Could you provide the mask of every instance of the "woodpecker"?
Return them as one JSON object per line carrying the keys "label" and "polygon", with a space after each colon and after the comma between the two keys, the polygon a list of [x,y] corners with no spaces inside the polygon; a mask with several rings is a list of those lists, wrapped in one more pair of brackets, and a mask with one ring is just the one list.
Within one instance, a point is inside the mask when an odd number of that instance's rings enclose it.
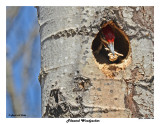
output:
{"label": "woodpecker", "polygon": [[101,36],[100,36],[102,44],[104,45],[106,50],[108,50],[109,48],[109,50],[113,55],[114,56],[115,56],[114,45],[115,35],[112,29],[108,24],[107,26],[102,29]]}
{"label": "woodpecker", "polygon": [[123,56],[123,54],[121,54],[115,51],[114,47],[115,35],[111,27],[112,26],[107,25],[106,27],[102,28],[101,32],[100,33],[100,44],[98,48],[95,52],[96,54],[100,54],[99,53],[104,45],[105,50],[109,51],[109,55],[108,53],[109,59],[110,61],[114,61],[118,59],[118,56]]}

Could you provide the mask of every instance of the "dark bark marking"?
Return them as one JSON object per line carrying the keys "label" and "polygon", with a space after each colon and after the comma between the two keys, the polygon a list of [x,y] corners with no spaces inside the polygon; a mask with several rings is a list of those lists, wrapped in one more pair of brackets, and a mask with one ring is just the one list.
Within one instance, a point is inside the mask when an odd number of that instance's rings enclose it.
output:
{"label": "dark bark marking", "polygon": [[74,93],[76,91],[85,91],[89,89],[89,87],[91,87],[92,86],[91,81],[88,77],[81,76],[78,76],[74,77],[74,82],[76,85],[74,89],[73,88]]}
{"label": "dark bark marking", "polygon": [[[126,79],[125,81],[127,86],[127,93],[124,98],[124,103],[126,108],[130,109],[132,113],[131,117],[134,118],[141,118],[144,116],[139,112],[139,108],[136,102],[133,98],[133,96],[136,94],[135,89],[135,85],[133,83],[129,83]],[[128,94],[129,93],[131,94]]]}

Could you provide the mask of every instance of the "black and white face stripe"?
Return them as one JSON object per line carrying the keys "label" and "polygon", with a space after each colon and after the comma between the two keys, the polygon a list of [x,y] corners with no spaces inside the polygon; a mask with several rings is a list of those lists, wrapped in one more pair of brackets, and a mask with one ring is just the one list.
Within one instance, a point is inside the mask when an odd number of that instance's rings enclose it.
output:
{"label": "black and white face stripe", "polygon": [[110,43],[109,42],[108,46],[110,50],[113,54],[113,57],[115,55],[114,50],[114,42]]}
{"label": "black and white face stripe", "polygon": [[115,55],[114,48],[114,42],[110,42],[110,43],[106,40],[105,39],[103,32],[102,35],[100,37],[101,41],[105,47],[108,47],[112,54]]}

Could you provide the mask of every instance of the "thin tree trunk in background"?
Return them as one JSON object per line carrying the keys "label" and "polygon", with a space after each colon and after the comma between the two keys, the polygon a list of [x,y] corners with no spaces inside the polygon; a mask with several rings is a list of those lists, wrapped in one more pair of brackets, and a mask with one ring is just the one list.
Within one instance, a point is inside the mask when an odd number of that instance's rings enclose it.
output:
{"label": "thin tree trunk in background", "polygon": [[[154,36],[153,32],[154,16],[153,7],[37,7],[38,13],[38,18],[40,26],[41,46],[41,70],[39,78],[41,83],[42,97],[42,117],[71,117],[118,118],[154,118],[154,91],[153,87],[154,75],[153,73],[154,69],[154,42],[153,40]],[[126,33],[129,39],[130,53],[128,57],[131,60],[125,68],[119,68],[125,61],[119,64],[111,64],[106,66],[97,64],[95,57],[93,54],[92,50],[93,41],[96,35],[99,31],[103,20],[112,20],[117,23],[122,30]],[[109,76],[110,72],[112,76]]]}

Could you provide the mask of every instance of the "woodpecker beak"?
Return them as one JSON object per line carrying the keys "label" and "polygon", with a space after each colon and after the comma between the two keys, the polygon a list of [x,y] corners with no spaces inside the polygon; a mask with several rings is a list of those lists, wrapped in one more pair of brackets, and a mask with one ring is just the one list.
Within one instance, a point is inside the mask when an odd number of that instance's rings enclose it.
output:
{"label": "woodpecker beak", "polygon": [[114,56],[115,56],[114,47],[114,42],[110,42],[109,44],[108,42],[108,46],[113,55]]}

